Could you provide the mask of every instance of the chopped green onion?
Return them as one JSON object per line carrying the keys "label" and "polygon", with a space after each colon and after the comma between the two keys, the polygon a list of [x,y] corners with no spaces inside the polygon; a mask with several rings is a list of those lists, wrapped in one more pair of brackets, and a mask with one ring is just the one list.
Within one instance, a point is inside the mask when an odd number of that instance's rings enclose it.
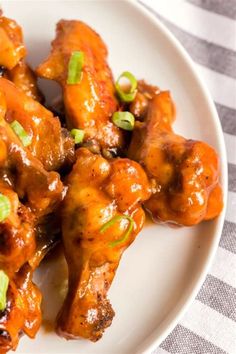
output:
{"label": "chopped green onion", "polygon": [[6,296],[9,283],[9,279],[6,273],[2,270],[0,270],[0,311],[4,311],[6,307]]}
{"label": "chopped green onion", "polygon": [[[121,101],[126,102],[132,102],[134,99],[136,95],[137,91],[137,81],[135,77],[130,72],[126,71],[121,74],[117,80],[115,85],[117,93]],[[129,80],[130,84],[130,88],[127,92],[124,88],[123,90],[121,85],[120,84],[120,80],[123,78],[125,78]]]}
{"label": "chopped green onion", "polygon": [[114,247],[123,243],[127,240],[129,236],[133,229],[134,224],[134,220],[130,217],[126,215],[118,215],[114,217],[106,223],[100,228],[100,233],[103,233],[112,226],[118,221],[123,219],[127,219],[129,222],[129,226],[124,235],[122,238],[112,242],[109,243],[110,247]]}
{"label": "chopped green onion", "polygon": [[67,80],[67,84],[77,84],[81,81],[82,75],[82,70],[84,62],[84,53],[80,51],[73,51],[71,55],[68,66],[68,73]]}
{"label": "chopped green onion", "polygon": [[130,131],[133,130],[135,121],[135,119],[132,113],[128,112],[129,111],[121,112],[118,111],[113,114],[112,119],[113,123],[120,128]]}
{"label": "chopped green onion", "polygon": [[9,215],[11,210],[11,206],[9,198],[4,195],[0,193],[0,222],[1,222],[6,219]]}
{"label": "chopped green onion", "polygon": [[19,138],[24,146],[26,147],[31,144],[32,139],[24,129],[20,123],[16,120],[14,120],[10,125],[13,130],[15,133]]}
{"label": "chopped green onion", "polygon": [[70,133],[73,138],[74,138],[75,144],[77,144],[82,143],[85,134],[83,130],[77,129],[72,129]]}

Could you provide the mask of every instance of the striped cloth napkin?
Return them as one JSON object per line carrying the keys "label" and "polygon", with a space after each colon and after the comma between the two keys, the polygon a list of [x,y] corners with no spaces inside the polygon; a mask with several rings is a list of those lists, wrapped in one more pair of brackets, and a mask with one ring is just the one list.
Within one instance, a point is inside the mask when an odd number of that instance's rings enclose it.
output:
{"label": "striped cloth napkin", "polygon": [[156,15],[180,41],[195,62],[197,70],[206,83],[216,104],[224,133],[228,160],[229,184],[228,202],[225,222],[222,235],[214,263],[196,299],[181,321],[172,332],[153,353],[158,354],[172,353],[177,354],[192,354],[223,353],[236,354],[236,20],[236,0],[141,0],[143,5]]}

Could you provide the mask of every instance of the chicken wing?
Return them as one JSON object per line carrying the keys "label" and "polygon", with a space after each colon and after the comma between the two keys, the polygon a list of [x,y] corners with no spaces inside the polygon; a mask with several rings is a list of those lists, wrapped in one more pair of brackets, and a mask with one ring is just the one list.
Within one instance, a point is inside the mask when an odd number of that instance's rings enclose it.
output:
{"label": "chicken wing", "polygon": [[23,43],[23,38],[22,31],[19,25],[13,20],[7,18],[3,16],[0,9],[0,41],[1,45],[0,50],[0,65],[10,70],[14,68],[18,64],[21,59],[25,57],[26,53],[25,47]]}
{"label": "chicken wing", "polygon": [[[171,125],[175,117],[175,112],[174,105],[170,96],[169,92],[160,92],[152,90],[147,96],[147,89],[142,85],[140,94],[143,94],[143,102],[146,100],[142,114],[138,113],[143,121],[137,121],[130,146],[128,152],[128,157],[137,161],[143,166],[149,177],[152,181],[155,191],[149,200],[144,203],[146,209],[148,210],[155,221],[188,226],[216,217],[222,211],[222,193],[219,181],[219,162],[217,154],[214,149],[205,143],[181,137],[173,132]],[[141,105],[139,103],[136,107],[134,102],[132,108],[133,111]]]}
{"label": "chicken wing", "polygon": [[115,159],[109,162],[99,155],[94,155],[84,147],[78,150],[77,160],[67,180],[68,191],[62,205],[62,228],[64,248],[69,270],[69,290],[63,306],[57,320],[57,330],[60,335],[68,339],[81,337],[96,341],[101,337],[106,327],[110,326],[114,313],[107,296],[107,292],[111,284],[123,252],[134,240],[144,223],[145,215],[140,204],[150,197],[150,186],[145,173],[139,164],[127,159]]}
{"label": "chicken wing", "polygon": [[30,97],[38,101],[43,101],[43,96],[38,88],[37,83],[37,78],[32,69],[25,63],[25,59],[26,51],[23,41],[23,36],[21,28],[15,21],[5,17],[3,17],[0,10],[0,41],[1,45],[0,50],[0,65],[2,68],[2,75],[15,83],[15,85],[23,91]]}
{"label": "chicken wing", "polygon": [[24,148],[17,136],[5,120],[6,106],[3,94],[0,92],[0,144],[2,147],[2,151],[0,155],[0,174],[3,180],[13,187],[20,199],[25,201],[25,204],[31,208],[31,210],[35,212],[37,219],[54,211],[62,199],[64,194],[64,188],[58,173],[54,172],[47,172],[39,160],[34,157],[28,150]]}
{"label": "chicken wing", "polygon": [[[99,35],[88,26],[80,21],[75,21],[61,20],[58,24],[56,38],[52,43],[52,51],[49,57],[36,70],[37,74],[42,77],[56,81],[62,86],[68,127],[83,129],[85,132],[85,141],[94,146],[107,149],[112,148],[121,148],[123,145],[123,132],[113,124],[110,119],[113,113],[117,110],[118,106],[115,96],[115,92],[112,75],[111,71],[107,64],[107,50],[105,45]],[[84,55],[84,62],[81,81],[76,84],[67,84],[68,64],[72,54],[74,51],[81,51]]]}
{"label": "chicken wing", "polygon": [[1,354],[11,349],[16,349],[20,337],[23,333],[27,334],[30,338],[34,338],[41,324],[41,311],[40,307],[41,303],[41,294],[38,288],[32,281],[33,269],[27,264],[22,267],[22,269],[10,280],[7,292],[7,308],[2,312],[0,312],[0,342]]}
{"label": "chicken wing", "polygon": [[24,129],[31,138],[31,142],[27,149],[29,149],[33,156],[37,157],[48,171],[53,170],[57,170],[63,166],[70,165],[72,164],[74,157],[74,141],[66,129],[62,128],[59,119],[53,116],[53,114],[38,102],[29,97],[11,82],[4,78],[0,78],[0,89],[3,93],[6,101],[6,113],[5,118],[8,123],[10,123],[16,120],[22,125]]}
{"label": "chicken wing", "polygon": [[0,350],[2,354],[9,350],[15,350],[19,341],[19,340],[23,333],[32,338],[34,338],[40,326],[42,317],[40,308],[42,296],[39,290],[32,280],[33,273],[34,271],[42,260],[47,254],[57,243],[57,239],[53,233],[51,234],[37,234],[37,246],[33,254],[17,273],[10,278],[7,294],[7,308],[2,312],[0,312]]}

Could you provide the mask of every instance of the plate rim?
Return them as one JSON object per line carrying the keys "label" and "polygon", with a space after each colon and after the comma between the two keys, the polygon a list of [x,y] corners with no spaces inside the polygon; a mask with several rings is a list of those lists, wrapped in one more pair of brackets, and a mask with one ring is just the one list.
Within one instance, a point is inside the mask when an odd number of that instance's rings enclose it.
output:
{"label": "plate rim", "polygon": [[195,299],[207,275],[212,264],[218,248],[223,228],[227,204],[228,184],[227,156],[225,143],[223,135],[223,132],[218,114],[213,100],[209,90],[204,81],[197,71],[194,62],[188,53],[176,37],[172,33],[157,17],[151,9],[149,10],[140,0],[127,0],[125,1],[134,7],[154,25],[161,34],[179,54],[183,60],[189,67],[193,75],[196,82],[204,96],[211,115],[211,118],[216,129],[216,136],[219,147],[218,153],[221,161],[220,169],[221,173],[221,184],[223,192],[224,204],[223,210],[217,220],[216,228],[214,235],[203,270],[191,290],[187,299],[182,307],[177,312],[175,318],[171,320],[169,324],[163,329],[161,334],[157,334],[155,339],[149,338],[155,336],[155,329],[134,352],[137,354],[146,354],[150,353],[158,347],[173,330],[187,311]]}

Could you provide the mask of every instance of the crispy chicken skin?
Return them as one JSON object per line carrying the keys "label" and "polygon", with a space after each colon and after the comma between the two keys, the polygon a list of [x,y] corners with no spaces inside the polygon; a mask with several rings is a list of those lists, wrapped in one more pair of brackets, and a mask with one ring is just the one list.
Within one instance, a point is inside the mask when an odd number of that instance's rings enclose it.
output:
{"label": "crispy chicken skin", "polygon": [[[149,211],[153,219],[158,222],[190,226],[215,217],[221,212],[223,204],[222,199],[222,192],[219,183],[219,164],[218,157],[214,149],[205,143],[202,142],[184,138],[174,133],[171,126],[174,120],[175,114],[174,106],[171,98],[169,92],[152,93],[149,97],[149,101],[146,114],[143,122],[137,121],[130,146],[128,152],[128,157],[137,161],[142,165],[155,186],[155,192],[148,201],[144,203],[145,208]],[[132,107],[135,109],[135,102]],[[147,94],[143,95],[147,98]]]}
{"label": "crispy chicken skin", "polygon": [[1,45],[0,50],[0,65],[10,70],[14,68],[23,57],[24,59],[26,52],[23,42],[23,37],[21,27],[13,20],[7,18],[3,16],[0,9],[0,41]]}
{"label": "crispy chicken skin", "polygon": [[[145,173],[139,164],[128,159],[115,159],[109,162],[99,155],[94,155],[85,148],[80,148],[77,153],[77,160],[72,171],[67,179],[68,191],[62,205],[62,229],[65,254],[69,270],[69,290],[63,306],[59,314],[57,322],[57,332],[68,339],[81,337],[96,341],[101,337],[106,327],[110,326],[114,313],[107,296],[107,292],[111,284],[123,252],[134,240],[144,223],[145,215],[140,204],[150,197],[150,186]],[[134,226],[129,236],[123,239],[125,233],[129,225],[129,220],[123,218],[119,219],[103,233],[101,227],[115,217],[123,215],[131,217],[134,222]]]}
{"label": "crispy chicken skin", "polygon": [[[112,74],[107,62],[107,50],[105,45],[100,36],[88,26],[80,21],[75,21],[61,20],[57,25],[56,37],[52,44],[52,50],[49,56],[36,70],[38,75],[45,78],[57,81],[62,87],[68,128],[77,128],[85,130],[85,142],[88,141],[102,148],[118,148],[123,146],[123,132],[111,122],[111,116],[118,108],[113,81]],[[69,60],[73,51],[82,51],[84,54],[84,63],[81,81],[77,84],[72,85],[67,83],[68,67]]]}
{"label": "crispy chicken skin", "polygon": [[21,124],[29,136],[32,138],[31,143],[27,148],[36,157],[42,162],[46,170],[57,170],[64,165],[70,165],[74,158],[74,142],[68,133],[66,129],[62,128],[59,119],[53,116],[53,114],[38,102],[29,97],[11,82],[4,78],[0,78],[0,89],[4,94],[6,102],[6,114],[5,118],[8,123],[10,123],[16,120]]}

